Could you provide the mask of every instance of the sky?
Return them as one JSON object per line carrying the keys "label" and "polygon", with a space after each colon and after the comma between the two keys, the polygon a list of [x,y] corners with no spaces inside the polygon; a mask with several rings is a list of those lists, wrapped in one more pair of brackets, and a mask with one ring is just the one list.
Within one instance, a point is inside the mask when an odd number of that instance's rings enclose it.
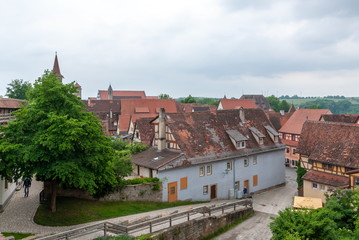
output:
{"label": "sky", "polygon": [[359,0],[183,0],[179,1],[157,0],[133,0],[129,1],[113,0],[34,0],[30,1],[18,0],[0,2],[0,95],[5,95],[7,86],[13,79],[22,79],[32,83],[42,75],[45,69],[52,69],[56,51],[57,53],[64,84],[76,81],[82,86],[83,99],[97,96],[98,90],[106,90],[110,83],[114,90],[144,90],[149,97],[165,93],[173,97],[184,97],[189,95],[201,97],[239,97],[243,94],[285,95],[314,96],[343,95],[349,97],[359,95]]}

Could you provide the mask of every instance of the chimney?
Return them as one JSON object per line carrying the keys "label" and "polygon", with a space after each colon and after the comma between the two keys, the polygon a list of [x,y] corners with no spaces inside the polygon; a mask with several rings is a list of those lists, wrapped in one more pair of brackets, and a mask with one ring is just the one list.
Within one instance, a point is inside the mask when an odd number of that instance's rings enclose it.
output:
{"label": "chimney", "polygon": [[240,120],[243,122],[241,123],[245,123],[246,122],[244,114],[244,110],[243,107],[240,107],[239,110],[239,114]]}
{"label": "chimney", "polygon": [[285,111],[284,110],[280,110],[280,113],[283,117],[285,115]]}
{"label": "chimney", "polygon": [[160,108],[159,114],[159,118],[158,137],[159,135],[158,144],[158,151],[161,151],[165,149],[166,147],[166,127],[165,114],[165,110],[164,108]]}
{"label": "chimney", "polygon": [[91,98],[89,96],[88,98],[88,106],[90,106],[91,102]]}
{"label": "chimney", "polygon": [[108,100],[113,100],[113,90],[111,85],[110,83],[108,90]]}

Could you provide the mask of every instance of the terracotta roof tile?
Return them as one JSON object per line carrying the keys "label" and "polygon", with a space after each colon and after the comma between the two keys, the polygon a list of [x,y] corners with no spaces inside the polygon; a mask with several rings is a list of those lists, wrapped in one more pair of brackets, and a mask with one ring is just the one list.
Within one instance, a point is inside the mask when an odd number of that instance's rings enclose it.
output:
{"label": "terracotta roof tile", "polygon": [[253,109],[257,108],[257,106],[254,99],[221,99],[220,102],[221,107],[222,105],[223,110],[236,109],[242,108],[247,109]]}
{"label": "terracotta roof tile", "polygon": [[300,134],[301,134],[302,129],[303,125],[306,120],[311,120],[318,121],[320,118],[322,114],[331,114],[331,111],[327,109],[297,109],[291,116],[288,120],[282,127],[279,131],[283,133]]}
{"label": "terracotta roof tile", "polygon": [[154,136],[154,125],[153,125],[150,123],[153,118],[141,118],[136,120],[136,126],[135,128],[139,131],[141,140],[141,143],[148,146],[149,146],[153,145],[151,144]]}
{"label": "terracotta roof tile", "polygon": [[[136,99],[145,99],[146,97],[146,95],[144,91],[126,91],[118,90],[114,90],[113,89],[112,94],[114,100],[117,99],[117,100],[122,99],[131,99],[135,98]],[[108,90],[99,90],[98,93],[98,98],[100,98],[102,100],[108,100]]]}
{"label": "terracotta roof tile", "polygon": [[262,95],[243,95],[242,94],[241,99],[252,99],[254,100],[257,107],[258,108],[260,108],[266,111],[270,110],[270,106],[269,103],[266,98]]}
{"label": "terracotta roof tile", "polygon": [[353,124],[333,122],[313,121],[307,121],[304,125],[300,140],[298,145],[297,152],[303,155],[309,156],[309,159],[326,163],[342,166],[353,168],[359,168],[359,124]]}
{"label": "terracotta roof tile", "polygon": [[325,114],[327,115],[322,115],[321,120],[335,122],[353,123],[359,123],[359,114],[331,114],[329,115]]}
{"label": "terracotta roof tile", "polygon": [[1,108],[6,109],[19,109],[21,107],[21,103],[22,103],[26,102],[24,100],[9,98],[0,98],[0,110]]}
{"label": "terracotta roof tile", "polygon": [[348,186],[349,184],[349,179],[348,177],[340,176],[332,174],[322,172],[311,170],[307,172],[302,178],[304,180],[321,184],[323,184],[335,187],[341,187]]}

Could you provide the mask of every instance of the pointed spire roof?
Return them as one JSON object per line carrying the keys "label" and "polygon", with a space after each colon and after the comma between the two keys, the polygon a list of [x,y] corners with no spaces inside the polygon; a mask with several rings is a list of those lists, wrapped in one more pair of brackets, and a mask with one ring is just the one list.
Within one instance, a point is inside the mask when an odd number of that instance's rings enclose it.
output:
{"label": "pointed spire roof", "polygon": [[223,99],[227,99],[226,95],[224,95]]}
{"label": "pointed spire roof", "polygon": [[110,83],[108,90],[109,91],[113,91],[111,84]]}
{"label": "pointed spire roof", "polygon": [[57,51],[55,54],[55,59],[53,69],[52,71],[55,73],[56,77],[61,78],[62,81],[62,78],[64,78],[60,71],[58,60],[57,55]]}
{"label": "pointed spire roof", "polygon": [[288,111],[290,113],[294,113],[296,110],[295,105],[294,107],[293,103]]}

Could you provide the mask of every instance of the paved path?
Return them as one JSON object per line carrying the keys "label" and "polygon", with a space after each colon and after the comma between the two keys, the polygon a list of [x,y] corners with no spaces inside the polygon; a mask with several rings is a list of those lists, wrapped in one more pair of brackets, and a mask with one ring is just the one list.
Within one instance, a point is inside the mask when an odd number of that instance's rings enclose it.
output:
{"label": "paved path", "polygon": [[282,187],[258,194],[253,195],[253,207],[255,211],[255,215],[239,225],[216,238],[216,240],[249,240],[253,239],[258,240],[267,240],[271,239],[272,235],[268,225],[272,220],[269,218],[277,216],[279,211],[286,208],[288,206],[292,206],[293,198],[297,193],[296,173],[296,169],[286,168],[286,185]]}
{"label": "paved path", "polygon": [[3,213],[0,213],[0,232],[16,232],[29,233],[42,234],[55,233],[73,229],[79,227],[107,221],[117,224],[126,220],[131,221],[148,216],[154,217],[160,215],[167,215],[176,211],[187,211],[194,208],[205,206],[210,206],[216,204],[221,204],[225,202],[232,202],[236,200],[224,200],[216,201],[200,204],[182,206],[137,214],[89,223],[63,227],[53,227],[37,225],[33,222],[33,218],[39,205],[39,194],[43,187],[42,182],[33,181],[30,190],[29,197],[24,197],[23,189],[15,193],[10,202]]}

